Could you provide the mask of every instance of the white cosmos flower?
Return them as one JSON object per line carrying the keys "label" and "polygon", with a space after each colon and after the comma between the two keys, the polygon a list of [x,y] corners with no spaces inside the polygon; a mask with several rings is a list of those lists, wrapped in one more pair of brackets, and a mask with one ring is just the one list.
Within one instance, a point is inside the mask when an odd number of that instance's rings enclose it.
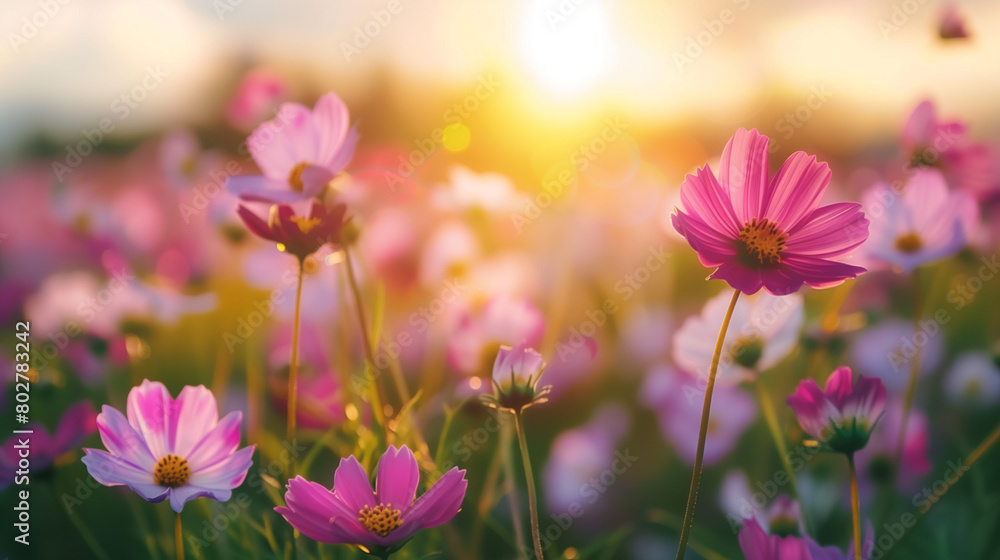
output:
{"label": "white cosmos flower", "polygon": [[944,391],[949,400],[956,406],[964,406],[987,407],[1000,401],[1000,370],[988,354],[976,352],[972,352],[959,355],[945,377],[944,384]]}
{"label": "white cosmos flower", "polygon": [[[754,378],[756,374],[772,367],[787,355],[796,345],[804,319],[803,299],[801,295],[775,296],[765,292],[750,296],[741,295],[735,308],[724,342],[716,379],[718,384],[731,385]],[[688,317],[673,338],[673,360],[684,370],[703,379],[707,379],[719,331],[732,296],[730,291],[726,290],[707,302],[699,315]]]}

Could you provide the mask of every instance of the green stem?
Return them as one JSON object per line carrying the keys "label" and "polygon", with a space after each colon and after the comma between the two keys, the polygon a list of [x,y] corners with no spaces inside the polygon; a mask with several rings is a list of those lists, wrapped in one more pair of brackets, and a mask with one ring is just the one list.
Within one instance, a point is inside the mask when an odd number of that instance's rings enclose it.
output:
{"label": "green stem", "polygon": [[861,554],[862,544],[861,536],[860,503],[857,476],[853,454],[849,454],[847,457],[849,464],[850,474],[851,499],[854,542],[854,552],[855,560],[862,560]]}
{"label": "green stem", "polygon": [[[895,457],[895,472],[894,477],[897,481],[902,467],[902,459],[909,419],[915,398],[920,366],[921,351],[920,347],[915,345],[914,354],[910,361],[909,378],[904,398],[902,416],[897,442],[897,447]],[[918,269],[914,269],[912,279],[914,294],[914,340],[916,340],[916,333],[920,332],[920,321],[922,317],[923,300],[921,292]]]}
{"label": "green stem", "polygon": [[[287,441],[290,443],[294,441],[296,432],[297,420],[298,356],[301,300],[304,268],[304,260],[299,258],[294,308],[293,323],[289,369],[287,404]],[[296,458],[292,457],[286,468],[286,478],[290,479],[296,472]]]}
{"label": "green stem", "polygon": [[513,411],[516,429],[525,472],[529,503],[530,522],[532,534],[535,557],[538,560],[543,560],[543,555],[540,538],[540,532],[538,518],[538,511],[536,490],[534,480],[523,424],[520,411]]}
{"label": "green stem", "polygon": [[372,408],[378,423],[382,425],[387,444],[392,443],[392,438],[382,406],[387,403],[387,395],[382,377],[376,366],[376,362],[362,297],[357,281],[349,250],[344,246],[344,259],[348,281],[354,301],[367,363],[366,368],[376,379],[372,381],[374,402]]}
{"label": "green stem", "polygon": [[697,500],[702,472],[702,465],[710,415],[712,397],[716,375],[726,334],[736,305],[741,292],[737,288],[734,292],[719,332],[709,372],[709,376],[706,387],[697,449],[681,532],[676,560],[683,560],[693,524],[693,516]]}
{"label": "green stem", "polygon": [[[786,442],[781,430],[773,400],[761,381],[758,377],[753,384],[756,390],[763,414],[779,455],[783,467],[787,474],[796,497],[801,503],[801,497],[797,484],[796,475],[789,458]],[[802,518],[808,533],[809,525],[803,510]]]}
{"label": "green stem", "polygon": [[175,517],[175,542],[176,556],[177,560],[184,560],[183,535],[181,517],[180,513],[178,512]]}

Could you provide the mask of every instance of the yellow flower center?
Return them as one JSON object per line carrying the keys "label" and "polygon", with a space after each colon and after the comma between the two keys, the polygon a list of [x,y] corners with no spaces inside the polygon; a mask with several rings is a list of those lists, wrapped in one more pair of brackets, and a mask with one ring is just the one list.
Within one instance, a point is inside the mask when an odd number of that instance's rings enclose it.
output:
{"label": "yellow flower center", "polygon": [[391,509],[391,505],[381,503],[373,508],[366,505],[359,513],[358,521],[363,525],[365,529],[382,537],[385,537],[402,525],[400,518],[401,514],[401,510],[397,509]]}
{"label": "yellow flower center", "polygon": [[905,253],[913,253],[918,251],[923,247],[923,242],[919,235],[911,232],[897,238],[895,245],[896,249]]}
{"label": "yellow flower center", "polygon": [[785,248],[787,236],[777,228],[777,224],[766,219],[753,219],[747,223],[739,233],[739,238],[743,243],[747,254],[757,259],[760,264],[775,264],[781,262],[781,255]]}
{"label": "yellow flower center", "polygon": [[307,234],[315,227],[321,223],[320,219],[315,217],[311,218],[295,216],[290,219],[296,223],[302,234]]}
{"label": "yellow flower center", "polygon": [[191,473],[188,463],[185,459],[172,454],[168,454],[159,460],[156,465],[154,471],[154,483],[158,485],[174,488],[184,485],[189,480]]}
{"label": "yellow flower center", "polygon": [[293,167],[289,174],[288,182],[292,189],[298,192],[302,192],[304,187],[301,177],[304,170],[309,164],[306,162],[300,162]]}

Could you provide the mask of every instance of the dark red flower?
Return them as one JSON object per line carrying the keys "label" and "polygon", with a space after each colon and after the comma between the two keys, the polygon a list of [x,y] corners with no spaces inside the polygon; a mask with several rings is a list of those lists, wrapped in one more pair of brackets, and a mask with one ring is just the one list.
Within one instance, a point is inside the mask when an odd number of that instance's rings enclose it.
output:
{"label": "dark red flower", "polygon": [[316,251],[328,242],[339,244],[341,239],[341,232],[345,222],[346,205],[338,204],[329,209],[320,201],[312,201],[309,216],[297,216],[291,204],[276,204],[271,207],[269,215],[266,221],[244,206],[239,206],[238,214],[249,229],[259,237],[279,244],[279,249],[303,259]]}

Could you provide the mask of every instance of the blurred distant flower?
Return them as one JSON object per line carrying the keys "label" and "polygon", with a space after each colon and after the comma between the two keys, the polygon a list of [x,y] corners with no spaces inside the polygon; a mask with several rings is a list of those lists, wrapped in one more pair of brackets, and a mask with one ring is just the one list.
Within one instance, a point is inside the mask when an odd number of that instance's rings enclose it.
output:
{"label": "blurred distant flower", "polygon": [[168,132],[160,139],[159,152],[160,165],[168,183],[175,187],[182,187],[187,186],[206,174],[221,162],[218,155],[203,152],[197,138],[191,131],[181,129]]}
{"label": "blurred distant flower", "polygon": [[775,295],[786,295],[799,289],[803,283],[815,288],[826,288],[856,277],[866,270],[841,261],[868,238],[868,222],[858,203],[840,203],[818,207],[832,174],[827,165],[802,152],[792,154],[773,178],[768,177],[768,138],[753,130],[740,129],[731,138],[722,154],[719,180],[707,165],[686,178],[681,188],[682,209],[678,209],[672,219],[675,229],[687,239],[705,267],[717,267],[710,277],[724,280],[737,290],[753,295],[762,288]]}
{"label": "blurred distant flower", "polygon": [[670,354],[663,341],[671,339],[674,333],[675,325],[672,314],[668,308],[643,305],[631,308],[623,321],[621,336],[625,359],[634,360],[644,365],[650,366],[667,358]]}
{"label": "blurred distant flower", "polygon": [[360,249],[374,276],[383,281],[391,288],[402,290],[412,287],[416,283],[419,254],[417,248],[419,237],[416,225],[412,217],[404,211],[391,207],[376,210],[366,221],[358,243]]}
{"label": "blurred distant flower", "polygon": [[737,530],[744,519],[753,519],[767,528],[769,533],[782,536],[805,536],[804,522],[800,504],[792,498],[784,494],[779,494],[765,510],[764,495],[758,492],[755,497],[755,489],[751,488],[749,481],[745,472],[741,470],[734,470],[727,474],[720,489],[719,502],[726,515],[732,529]]}
{"label": "blurred distant flower", "polygon": [[562,433],[553,440],[550,454],[542,476],[546,487],[545,497],[548,509],[555,514],[567,513],[574,504],[579,505],[589,499],[588,482],[597,478],[616,461],[616,446],[629,427],[629,418],[627,410],[619,404],[609,404],[601,408],[585,425]]}
{"label": "blurred distant flower", "polygon": [[[746,560],[854,560],[854,545],[852,541],[846,553],[834,546],[822,547],[809,537],[784,536],[766,533],[756,520],[750,519],[745,522],[739,534],[739,543]],[[866,530],[862,550],[862,560],[871,558],[874,546],[874,532],[869,522]]]}
{"label": "blurred distant flower", "polygon": [[[342,422],[346,416],[340,380],[331,364],[327,352],[327,332],[311,321],[302,321],[300,336],[300,355],[303,366],[299,378],[297,416],[299,426],[309,429],[325,430]],[[272,374],[268,377],[268,396],[273,406],[283,414],[287,414],[287,399],[288,393],[287,378],[293,325],[289,322],[277,326],[269,346],[269,366]]]}
{"label": "blurred distant flower", "polygon": [[492,172],[477,173],[461,165],[455,165],[449,171],[449,182],[433,191],[435,204],[443,209],[460,211],[471,210],[478,210],[490,213],[503,214],[520,210],[523,204],[511,179],[498,173]]}
{"label": "blurred distant flower", "polygon": [[987,195],[994,187],[996,164],[988,144],[971,142],[965,124],[960,122],[941,122],[938,118],[934,104],[930,101],[923,101],[914,110],[904,125],[901,141],[904,153],[913,168],[936,168],[944,173],[953,187],[970,190],[981,197]]}
{"label": "blurred distant flower", "polygon": [[438,225],[432,233],[424,247],[420,260],[419,278],[424,285],[432,288],[440,285],[448,279],[466,276],[473,262],[479,257],[480,251],[479,244],[474,233],[466,222],[458,220],[451,220]]}
{"label": "blurred distant flower", "polygon": [[[770,369],[796,347],[804,319],[803,298],[798,294],[782,297],[766,293],[738,299],[725,339],[717,372],[717,382],[727,386],[753,379],[760,373]],[[700,315],[688,317],[673,338],[673,357],[678,366],[688,372],[708,376],[719,328],[722,323],[732,295],[725,291],[707,301]]]}
{"label": "blurred distant flower", "polygon": [[[693,376],[662,365],[650,371],[641,389],[640,400],[658,415],[661,431],[666,439],[671,442],[683,461],[688,464],[694,464],[699,434],[695,428],[701,418],[704,389]],[[710,418],[704,454],[704,465],[710,465],[724,459],[735,447],[739,439],[757,417],[757,409],[754,399],[734,387],[715,387],[713,398],[713,414]]]}
{"label": "blurred distant flower", "polygon": [[545,323],[544,316],[531,302],[518,298],[502,296],[492,299],[477,313],[468,312],[461,317],[449,338],[448,359],[451,366],[460,372],[471,375],[484,373],[488,368],[490,362],[501,345],[515,345],[523,342],[526,346],[533,346],[540,343]]}
{"label": "blurred distant flower", "polygon": [[210,497],[219,501],[229,501],[233,489],[242,484],[252,461],[253,445],[239,450],[241,412],[232,412],[219,421],[217,403],[213,394],[203,386],[185,386],[175,400],[162,383],[145,380],[141,385],[132,389],[128,396],[127,417],[115,408],[105,405],[96,419],[101,438],[108,451],[84,448],[86,456],[82,459],[91,475],[99,482],[107,486],[125,485],[150,502],[159,502],[169,498],[171,508],[179,514],[187,501],[201,497]]}
{"label": "blurred distant flower", "polygon": [[493,369],[492,382],[495,390],[492,395],[485,397],[486,402],[493,407],[518,412],[532,405],[546,402],[550,387],[546,386],[539,387],[538,383],[547,364],[538,352],[521,344],[516,347],[500,346]]}
{"label": "blurred distant flower", "polygon": [[947,2],[943,8],[939,20],[939,36],[943,39],[967,39],[970,35],[966,27],[965,19],[959,10],[957,5],[952,2]]}
{"label": "blurred distant flower", "polygon": [[262,238],[279,244],[279,249],[297,257],[301,260],[306,258],[328,242],[339,243],[345,221],[346,205],[339,204],[328,210],[320,201],[312,201],[308,216],[296,214],[292,206],[288,204],[272,204],[267,221],[259,217],[245,206],[240,206],[238,210],[239,215],[251,232]]}
{"label": "blurred distant flower", "polygon": [[358,139],[357,129],[349,129],[349,110],[336,94],[328,93],[318,100],[313,111],[297,103],[283,103],[276,119],[260,125],[247,140],[248,149],[264,175],[230,177],[227,187],[230,191],[244,200],[276,203],[293,202],[321,197],[328,183],[345,168],[353,156]]}
{"label": "blurred distant flower", "polygon": [[824,449],[850,455],[866,446],[873,430],[884,412],[886,401],[886,391],[881,379],[862,376],[855,382],[850,367],[839,367],[828,378],[825,389],[821,390],[813,379],[801,381],[797,388],[788,399],[788,403],[794,410],[798,421],[803,430],[818,441]]}
{"label": "blurred distant flower", "polygon": [[248,130],[260,124],[265,118],[274,115],[280,103],[286,100],[289,94],[287,85],[281,77],[266,70],[260,69],[254,69],[244,75],[240,82],[234,95],[225,110],[225,116],[230,125],[239,130]]}
{"label": "blurred distant flower", "polygon": [[986,353],[968,352],[957,357],[944,378],[944,388],[945,394],[951,403],[959,407],[972,406],[978,408],[986,408],[1000,402],[1000,369],[995,358]]}
{"label": "blurred distant flower", "polygon": [[929,429],[927,417],[920,410],[912,409],[906,427],[899,473],[895,472],[903,412],[902,402],[895,401],[888,406],[880,423],[880,429],[874,432],[867,446],[855,455],[862,490],[861,494],[870,500],[874,497],[876,486],[890,484],[896,484],[904,492],[915,490],[920,477],[929,473],[932,469],[928,454],[929,450]]}
{"label": "blurred distant flower", "polygon": [[977,229],[979,220],[978,206],[974,198],[963,190],[949,192],[943,175],[938,170],[925,169],[914,172],[901,195],[883,183],[876,184],[862,195],[864,207],[872,221],[872,236],[863,248],[865,256],[874,264],[893,266],[907,273],[924,264],[953,255],[965,246]]}
{"label": "blurred distant flower", "polygon": [[[924,376],[935,370],[940,365],[944,352],[944,341],[937,331],[927,330],[923,327],[916,331],[911,323],[899,319],[891,318],[860,331],[855,335],[850,353],[851,361],[860,374],[881,378],[890,393],[901,393],[907,384],[911,363],[919,351],[919,375]],[[926,325],[937,325],[928,321]]]}
{"label": "blurred distant flower", "polygon": [[[32,475],[43,471],[56,462],[61,455],[76,450],[80,443],[96,430],[96,414],[91,403],[84,401],[73,406],[65,412],[59,422],[54,434],[50,434],[46,427],[36,424],[28,425],[23,429],[34,431],[30,436],[30,454]],[[19,440],[23,441],[26,436],[14,436],[6,441],[0,448],[0,491],[13,483],[21,456],[18,448]]]}
{"label": "blurred distant flower", "polygon": [[274,509],[306,537],[325,543],[357,545],[370,554],[385,558],[399,549],[419,530],[434,527],[450,521],[460,509],[467,490],[466,471],[454,467],[437,480],[425,493],[415,500],[420,474],[417,462],[412,452],[405,445],[398,449],[390,445],[379,461],[374,493],[367,473],[353,455],[341,460],[335,473],[332,491],[315,482],[308,481],[299,476],[289,481],[285,498],[287,506]]}

